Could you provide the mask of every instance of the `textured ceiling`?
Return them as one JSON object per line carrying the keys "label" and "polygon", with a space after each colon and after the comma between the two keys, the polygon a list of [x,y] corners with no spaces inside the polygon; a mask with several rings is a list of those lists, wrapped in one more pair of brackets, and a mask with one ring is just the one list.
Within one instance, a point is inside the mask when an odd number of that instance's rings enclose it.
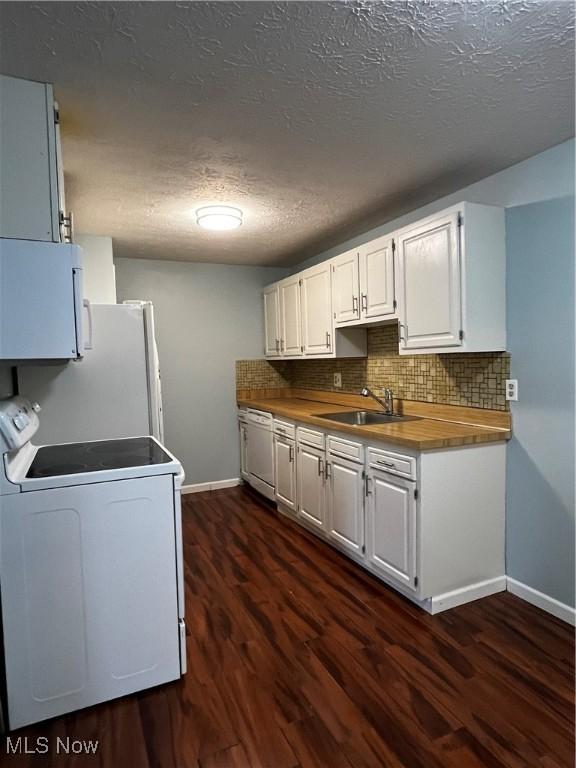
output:
{"label": "textured ceiling", "polygon": [[[77,231],[113,235],[116,255],[236,263],[290,264],[377,223],[521,160],[574,135],[574,8],[571,2],[513,0],[481,2],[365,1],[351,2],[164,2],[0,3],[1,46],[0,70],[7,74],[53,82],[61,107],[68,203],[74,211]],[[230,203],[245,210],[245,226],[233,233],[205,233],[194,224],[193,209],[209,203]]]}

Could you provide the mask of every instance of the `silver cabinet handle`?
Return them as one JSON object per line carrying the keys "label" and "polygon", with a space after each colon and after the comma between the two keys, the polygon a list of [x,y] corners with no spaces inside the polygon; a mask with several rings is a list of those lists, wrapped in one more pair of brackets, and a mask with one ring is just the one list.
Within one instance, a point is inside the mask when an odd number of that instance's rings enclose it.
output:
{"label": "silver cabinet handle", "polygon": [[292,463],[294,460],[294,447],[293,445],[289,445],[289,463]]}
{"label": "silver cabinet handle", "polygon": [[318,462],[318,476],[322,476],[324,473],[324,463],[322,459],[319,459]]}
{"label": "silver cabinet handle", "polygon": [[372,479],[369,475],[366,475],[365,480],[365,495],[367,496],[371,494],[372,492],[370,485],[370,483]]}
{"label": "silver cabinet handle", "polygon": [[389,462],[382,459],[378,459],[377,458],[376,463],[381,464],[387,467],[392,468],[396,468],[395,464],[393,462]]}
{"label": "silver cabinet handle", "polygon": [[326,344],[328,348],[329,350],[331,346],[331,336],[329,332],[327,330],[326,335]]}
{"label": "silver cabinet handle", "polygon": [[280,352],[283,353],[284,349],[284,340],[282,339],[280,339]]}
{"label": "silver cabinet handle", "polygon": [[353,309],[353,314],[358,314],[358,298],[355,296],[352,297]]}
{"label": "silver cabinet handle", "polygon": [[402,323],[399,323],[399,341],[405,344],[407,343],[408,329],[407,325]]}
{"label": "silver cabinet handle", "polygon": [[278,354],[279,351],[279,339],[275,339],[275,349]]}
{"label": "silver cabinet handle", "polygon": [[65,212],[61,211],[59,213],[59,220],[61,236],[61,242],[72,243],[73,241],[73,215],[71,210],[66,217]]}
{"label": "silver cabinet handle", "polygon": [[361,294],[361,305],[362,311],[367,311],[367,295],[368,294],[365,293]]}
{"label": "silver cabinet handle", "polygon": [[330,462],[326,461],[325,468],[325,479],[331,478],[332,477],[331,470],[331,466]]}

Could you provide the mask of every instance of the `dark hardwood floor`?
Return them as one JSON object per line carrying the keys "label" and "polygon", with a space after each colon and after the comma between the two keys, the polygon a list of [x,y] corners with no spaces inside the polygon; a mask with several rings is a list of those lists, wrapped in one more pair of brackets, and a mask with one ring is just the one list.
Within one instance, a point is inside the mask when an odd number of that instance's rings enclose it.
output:
{"label": "dark hardwood floor", "polygon": [[254,499],[248,490],[238,488],[184,497],[183,511],[186,570],[188,645],[188,673],[182,681],[16,732],[32,741],[39,736],[100,740],[97,756],[30,755],[6,757],[3,744],[1,764],[13,766],[88,766],[108,768],[399,768],[501,768],[566,768],[574,764],[574,649],[572,628],[504,592],[432,618]]}

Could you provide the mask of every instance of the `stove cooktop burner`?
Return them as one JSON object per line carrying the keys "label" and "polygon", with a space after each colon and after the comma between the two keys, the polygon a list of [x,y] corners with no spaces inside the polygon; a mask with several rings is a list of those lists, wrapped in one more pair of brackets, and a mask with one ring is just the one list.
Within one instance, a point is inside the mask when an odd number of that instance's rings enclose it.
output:
{"label": "stove cooktop burner", "polygon": [[171,458],[155,441],[148,437],[135,438],[46,446],[39,448],[26,476],[28,478],[42,478],[141,466],[143,467],[171,462]]}

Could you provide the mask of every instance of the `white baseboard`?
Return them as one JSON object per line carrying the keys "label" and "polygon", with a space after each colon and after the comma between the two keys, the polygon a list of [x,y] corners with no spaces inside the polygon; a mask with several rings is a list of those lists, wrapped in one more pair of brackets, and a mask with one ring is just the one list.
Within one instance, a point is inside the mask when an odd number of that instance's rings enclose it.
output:
{"label": "white baseboard", "polygon": [[240,484],[241,482],[240,478],[233,478],[225,480],[193,484],[185,485],[181,487],[181,494],[187,494],[211,491],[226,488],[234,487]]}
{"label": "white baseboard", "polygon": [[506,576],[503,575],[495,578],[479,582],[439,595],[434,596],[426,601],[429,606],[427,609],[432,615],[484,597],[501,592],[506,590],[507,584]]}
{"label": "white baseboard", "polygon": [[574,626],[576,625],[576,609],[553,598],[529,586],[510,577],[507,577],[507,590],[518,597],[562,620]]}

